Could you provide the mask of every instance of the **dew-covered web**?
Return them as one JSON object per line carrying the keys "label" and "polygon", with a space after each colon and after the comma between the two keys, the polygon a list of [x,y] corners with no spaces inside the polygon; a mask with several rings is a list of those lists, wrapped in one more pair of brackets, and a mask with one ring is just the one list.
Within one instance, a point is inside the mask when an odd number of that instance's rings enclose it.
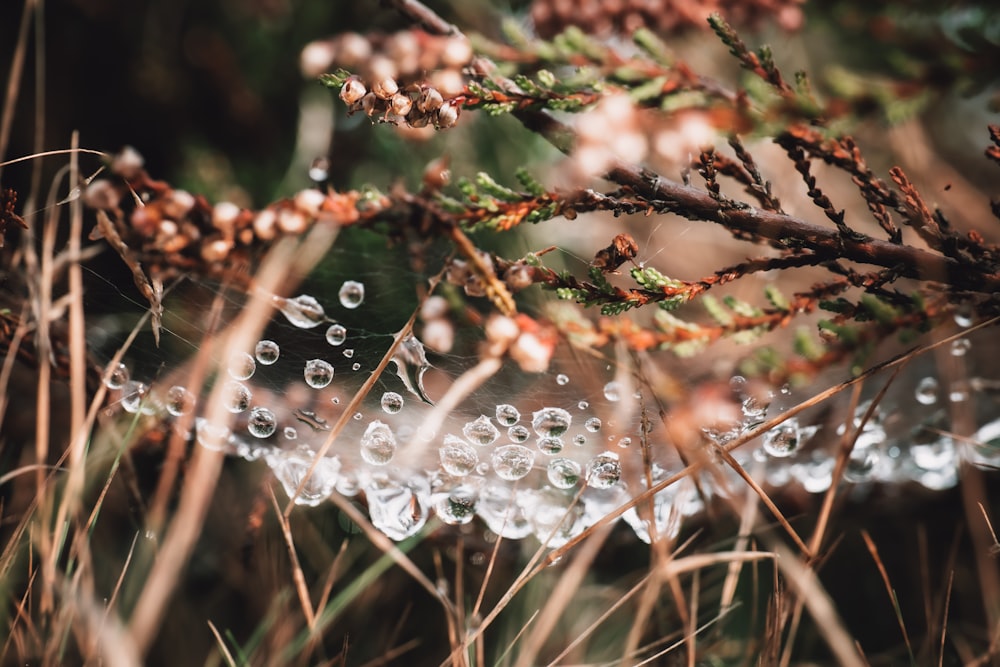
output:
{"label": "dew-covered web", "polygon": [[[444,280],[427,296],[431,276],[412,270],[405,248],[390,248],[361,235],[341,240],[315,272],[289,296],[270,296],[273,313],[262,334],[248,349],[227,349],[214,361],[219,370],[201,387],[186,386],[190,365],[218,310],[222,324],[235,318],[248,299],[245,290],[187,277],[166,297],[162,345],[157,349],[139,341],[122,366],[108,369],[105,383],[115,391],[115,409],[175,420],[193,414],[192,441],[269,468],[294,502],[315,507],[335,493],[364,499],[374,525],[396,541],[417,533],[433,515],[446,524],[466,524],[478,517],[493,534],[516,539],[532,536],[556,548],[611,512],[685,467],[677,448],[696,443],[712,465],[667,487],[621,517],[643,541],[677,533],[684,517],[699,513],[711,496],[735,493],[745,484],[712,454],[713,446],[734,442],[803,399],[785,388],[769,388],[736,373],[713,386],[697,378],[673,392],[663,390],[662,359],[609,349],[582,350],[559,338],[531,343],[555,346],[544,372],[530,372],[507,355],[495,365],[488,365],[489,303]],[[912,379],[910,392],[869,411],[869,402],[858,405],[850,433],[858,433],[842,478],[854,484],[913,481],[936,490],[956,484],[960,444],[946,434],[948,404],[963,397],[944,395],[936,376]],[[762,484],[822,493],[833,483],[836,447],[844,440],[846,425],[807,416],[791,417],[732,453]],[[103,320],[90,332],[92,348],[109,356],[123,339],[122,320]],[[203,404],[216,384],[230,418],[228,424],[208,421]],[[395,343],[395,354],[359,404],[354,400]],[[988,443],[999,437],[994,424],[987,424],[976,438]],[[969,344],[964,339],[950,349],[955,359],[965,356]],[[999,464],[977,448],[973,454],[981,465]],[[919,419],[898,420],[899,411],[915,414]],[[446,260],[442,257],[425,262],[436,269]]]}

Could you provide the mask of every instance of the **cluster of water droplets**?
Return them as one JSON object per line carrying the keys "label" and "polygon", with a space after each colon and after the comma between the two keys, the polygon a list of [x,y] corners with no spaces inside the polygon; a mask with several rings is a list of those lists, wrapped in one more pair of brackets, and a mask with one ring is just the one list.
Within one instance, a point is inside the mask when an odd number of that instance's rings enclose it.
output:
{"label": "cluster of water droplets", "polygon": [[[650,431],[620,419],[628,399],[642,397],[616,377],[583,398],[571,394],[572,378],[561,372],[548,377],[556,388],[542,397],[479,404],[474,412],[447,415],[432,432],[424,427],[435,407],[423,384],[430,366],[423,343],[411,334],[400,342],[392,359],[396,374],[385,373],[372,395],[350,415],[336,393],[338,380],[352,373],[334,365],[353,359],[352,331],[329,317],[319,300],[304,294],[293,298],[274,297],[273,304],[293,327],[318,331],[325,354],[286,352],[273,339],[258,340],[251,351],[234,351],[224,362],[213,387],[232,422],[217,425],[200,416],[193,419],[193,439],[202,446],[267,464],[294,503],[315,507],[335,493],[350,497],[363,494],[373,525],[396,541],[420,532],[432,515],[449,525],[464,525],[478,517],[492,533],[512,540],[532,536],[557,548],[651,486],[657,490],[621,516],[642,541],[678,534],[683,518],[699,513],[713,493],[726,493],[725,482],[704,473],[697,480],[675,474],[684,467],[679,460],[658,460],[674,451],[664,442],[649,442]],[[789,390],[763,391],[736,375],[728,388],[739,416],[733,423],[703,429],[706,446],[726,447],[742,438],[752,444],[732,451],[738,462],[774,488],[796,483],[811,493],[822,493],[832,484],[837,450],[851,445],[843,480],[855,484],[916,482],[930,489],[944,489],[957,482],[957,467],[963,456],[982,466],[1000,466],[1000,419],[986,424],[972,439],[980,443],[966,452],[947,432],[947,407],[968,397],[953,387],[943,390],[935,376],[917,380],[910,405],[898,406],[901,413],[923,416],[907,428],[889,428],[889,410],[863,403],[848,423],[803,424],[794,416],[761,433],[761,426],[790,406]],[[183,417],[195,413],[204,398],[177,384],[163,391],[132,379],[126,365],[114,365],[104,379],[127,413]],[[267,374],[288,368],[313,407],[295,408],[274,400]],[[365,303],[365,285],[349,280],[339,290],[340,306],[351,311]],[[969,352],[968,340],[959,339],[950,350],[959,359]],[[329,455],[316,455],[333,435],[334,422],[339,430]],[[723,476],[742,484],[725,464]],[[632,443],[644,442],[645,453]]]}

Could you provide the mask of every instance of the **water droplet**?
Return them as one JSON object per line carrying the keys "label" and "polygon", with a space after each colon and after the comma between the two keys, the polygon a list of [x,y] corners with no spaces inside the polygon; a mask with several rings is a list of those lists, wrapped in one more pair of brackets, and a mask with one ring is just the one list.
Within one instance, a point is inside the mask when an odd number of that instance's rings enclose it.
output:
{"label": "water droplet", "polygon": [[265,438],[269,437],[275,432],[277,424],[276,418],[273,412],[266,408],[260,407],[254,407],[250,413],[247,424],[247,428],[250,434],[258,438]]}
{"label": "water droplet", "polygon": [[628,448],[632,444],[632,440],[630,437],[626,436],[620,439],[617,444],[618,448]]}
{"label": "water droplet", "polygon": [[938,401],[939,384],[937,378],[928,376],[921,379],[918,383],[915,390],[915,397],[918,403],[925,405],[932,405]]}
{"label": "water droplet", "polygon": [[602,423],[600,419],[596,417],[591,417],[586,420],[584,425],[587,431],[594,433],[599,431],[602,425]]}
{"label": "water droplet", "polygon": [[975,321],[975,317],[972,305],[968,303],[963,303],[956,306],[953,316],[955,322],[959,327],[966,328],[972,326]]}
{"label": "water droplet", "polygon": [[246,380],[253,376],[256,369],[256,363],[253,356],[244,352],[235,352],[229,358],[227,372],[234,380]]}
{"label": "water droplet", "polygon": [[224,386],[222,392],[222,399],[224,407],[230,412],[235,413],[239,413],[247,410],[250,406],[252,399],[252,392],[247,386],[240,382],[231,379]]}
{"label": "water droplet", "polygon": [[288,299],[275,296],[273,300],[289,322],[293,325],[300,328],[314,328],[327,320],[323,306],[313,297],[306,295],[301,295]]}
{"label": "water droplet", "polygon": [[745,390],[748,382],[744,376],[736,375],[730,378],[729,385],[732,392],[738,394],[742,394]]}
{"label": "water droplet", "polygon": [[764,436],[762,446],[765,452],[771,456],[781,458],[791,456],[798,450],[801,440],[798,424],[795,419],[790,419],[782,424],[768,431]]}
{"label": "water droplet", "polygon": [[308,175],[310,179],[319,183],[326,181],[329,175],[330,162],[328,158],[321,155],[313,160],[308,171]]}
{"label": "water droplet", "polygon": [[193,408],[195,404],[195,396],[183,386],[174,385],[170,388],[166,395],[166,408],[171,415],[178,417],[189,413]]}
{"label": "water droplet", "polygon": [[440,494],[434,507],[439,519],[443,522],[450,525],[462,525],[471,522],[475,515],[475,509],[479,494],[478,489],[472,485],[464,484],[453,488],[448,494]]}
{"label": "water droplet", "polygon": [[484,446],[492,445],[500,435],[499,430],[495,427],[487,416],[482,415],[476,419],[465,424],[462,430],[464,436],[471,442],[477,445]]}
{"label": "water droplet", "polygon": [[336,396],[335,396],[331,398],[331,403],[335,405],[339,405],[340,403],[340,398]]}
{"label": "water droplet", "polygon": [[769,405],[767,402],[763,402],[752,396],[747,396],[742,402],[741,408],[744,418],[744,428],[749,429],[763,421],[765,419]]}
{"label": "water droplet", "polygon": [[550,456],[560,453],[565,445],[560,437],[542,437],[536,440],[536,447],[543,453]]}
{"label": "water droplet", "polygon": [[354,350],[353,348],[349,348],[342,351],[344,352],[342,353],[345,358],[349,359],[353,358],[354,354]]}
{"label": "water droplet", "polygon": [[363,414],[360,412],[356,412],[352,417],[355,421],[359,421],[363,419]]}
{"label": "water droplet", "polygon": [[149,391],[149,387],[144,383],[130,380],[124,383],[121,389],[122,393],[121,402],[122,409],[131,414],[135,414],[139,412],[142,401]]}
{"label": "water droplet", "polygon": [[880,455],[877,447],[865,447],[859,448],[855,446],[847,460],[847,464],[844,470],[844,477],[849,481],[855,483],[859,483],[867,481],[872,478],[877,468],[880,459]]}
{"label": "water droplet", "polygon": [[606,399],[611,402],[616,402],[620,400],[621,396],[621,388],[620,383],[613,381],[608,383],[603,387],[603,392]]}
{"label": "water droplet", "polygon": [[496,420],[503,426],[512,426],[520,420],[520,413],[513,405],[507,404],[501,404],[496,407]]}
{"label": "water droplet", "polygon": [[424,345],[420,340],[411,335],[407,335],[402,341],[392,360],[396,366],[396,373],[408,391],[418,397],[422,401],[430,405],[434,404],[426,395],[423,384],[423,377],[430,365],[427,360]]}
{"label": "water droplet", "polygon": [[424,525],[428,517],[428,495],[429,491],[426,480],[421,477],[415,477],[402,482],[390,478],[386,475],[373,476],[364,489],[369,508],[369,514],[373,525],[393,540],[399,541],[416,534]]}
{"label": "water droplet", "polygon": [[230,430],[227,426],[214,424],[199,417],[196,421],[196,440],[200,445],[209,449],[220,451],[229,451],[229,446]]}
{"label": "water droplet", "polygon": [[358,494],[361,489],[361,481],[356,473],[352,471],[343,471],[340,475],[336,485],[336,491],[346,497],[352,497]]}
{"label": "water droplet", "polygon": [[352,370],[355,371],[359,370],[361,366],[362,365],[358,362],[354,362],[356,363],[352,364]]}
{"label": "water droplet", "polygon": [[477,506],[477,514],[484,519],[490,531],[507,539],[521,539],[532,533],[532,525],[527,516],[526,504],[531,503],[534,492],[526,489],[520,489],[516,492],[506,484],[487,484],[480,492],[480,497]]}
{"label": "water droplet", "polygon": [[381,396],[381,407],[386,413],[393,414],[399,413],[404,404],[404,399],[399,393],[388,391]]}
{"label": "water droplet", "polygon": [[955,453],[954,441],[950,438],[943,437],[930,444],[911,445],[909,449],[909,456],[917,466],[923,470],[941,470],[954,465]]}
{"label": "water droplet", "polygon": [[515,443],[522,443],[530,437],[530,431],[524,425],[514,425],[509,428],[507,432],[508,437]]}
{"label": "water droplet", "polygon": [[[316,462],[312,474],[306,479],[307,474],[314,464],[316,454],[305,448],[301,448],[282,453],[276,458],[271,466],[287,494],[298,505],[317,506],[332,494],[336,486],[341,465],[338,459],[325,457]],[[299,494],[295,495],[304,480],[305,484]]]}
{"label": "water droplet", "polygon": [[572,487],[577,484],[582,470],[582,466],[574,460],[567,458],[555,458],[548,463],[547,472],[547,477],[551,485],[560,489],[567,489]]}
{"label": "water droplet", "polygon": [[116,367],[110,370],[107,374],[104,381],[105,385],[111,389],[120,389],[130,380],[130,374],[126,365],[120,362]]}
{"label": "water droplet", "polygon": [[479,475],[485,475],[489,470],[489,463],[484,461],[480,461],[475,467],[475,472]]}
{"label": "water droplet", "polygon": [[273,340],[262,339],[255,345],[255,354],[257,361],[263,365],[272,365],[277,361],[280,355],[280,349],[278,344]]}
{"label": "water droplet", "polygon": [[350,309],[356,309],[361,305],[365,297],[365,287],[363,283],[355,281],[349,280],[343,283],[338,293],[340,302],[343,307]]}
{"label": "water droplet", "polygon": [[334,373],[334,367],[323,359],[313,359],[306,362],[304,370],[304,377],[307,384],[313,388],[320,389],[327,387],[332,381]]}
{"label": "water droplet", "polygon": [[556,377],[556,383],[560,386],[564,386],[569,383],[569,377],[564,374],[558,374]]}
{"label": "water droplet", "polygon": [[558,437],[564,434],[569,428],[572,422],[572,418],[569,412],[561,408],[551,407],[547,407],[533,413],[532,426],[535,431],[539,436],[546,437]]}
{"label": "water droplet", "polygon": [[965,380],[956,380],[951,384],[948,397],[950,402],[955,403],[963,402],[969,399],[970,395],[969,383]]}
{"label": "water droplet", "polygon": [[288,426],[283,429],[283,433],[284,437],[288,440],[295,440],[299,437],[297,431],[294,427]]}
{"label": "water droplet", "polygon": [[574,445],[579,446],[584,446],[587,441],[585,436],[581,434],[578,434],[574,436],[572,441]]}
{"label": "water droplet", "polygon": [[448,434],[444,436],[444,441],[439,450],[439,456],[442,468],[450,475],[457,477],[462,477],[467,475],[475,469],[479,459],[477,451],[465,441],[453,435]]}
{"label": "water droplet", "polygon": [[534,462],[535,453],[527,447],[517,444],[498,446],[494,451],[491,458],[492,466],[498,476],[503,479],[513,481],[523,478],[530,472]]}
{"label": "water droplet", "polygon": [[585,410],[589,408],[589,402],[584,400],[580,400],[578,404],[578,409],[583,410]]}
{"label": "water droplet", "polygon": [[619,482],[622,473],[621,466],[618,455],[612,452],[604,452],[591,460],[587,465],[586,474],[587,484],[593,488],[604,489],[610,488]]}
{"label": "water droplet", "polygon": [[345,342],[347,335],[347,330],[343,325],[335,323],[328,328],[326,332],[326,341],[332,346],[340,346]]}
{"label": "water droplet", "polygon": [[971,341],[966,338],[960,338],[955,340],[951,343],[950,350],[951,355],[957,357],[965,356],[971,348]]}
{"label": "water droplet", "polygon": [[361,438],[360,447],[362,458],[367,462],[373,465],[386,465],[393,457],[397,447],[396,438],[388,425],[378,420],[374,420],[369,424]]}
{"label": "water droplet", "polygon": [[835,463],[835,459],[823,452],[816,452],[811,461],[796,467],[795,477],[802,485],[805,490],[810,493],[821,493],[829,489],[832,482],[832,474]]}

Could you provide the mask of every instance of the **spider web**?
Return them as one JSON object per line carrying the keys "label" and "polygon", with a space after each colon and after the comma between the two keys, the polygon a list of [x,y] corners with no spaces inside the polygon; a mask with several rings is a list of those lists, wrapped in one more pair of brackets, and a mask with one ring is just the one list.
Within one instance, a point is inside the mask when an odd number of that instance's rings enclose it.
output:
{"label": "spider web", "polygon": [[[485,299],[468,298],[459,287],[442,282],[434,292],[435,309],[426,302],[431,276],[447,261],[442,251],[433,248],[420,258],[427,271],[415,271],[405,246],[386,247],[384,239],[361,231],[345,233],[323,262],[287,300],[275,297],[275,308],[260,339],[280,350],[274,361],[256,349],[220,351],[217,374],[199,389],[183,386],[189,362],[210,331],[213,302],[221,309],[223,321],[232,321],[247,303],[247,293],[209,280],[186,278],[165,299],[163,343],[156,349],[144,334],[131,352],[131,382],[119,387],[119,407],[169,417],[200,409],[214,383],[226,383],[233,418],[229,424],[211,424],[198,416],[192,437],[199,443],[270,467],[295,503],[317,506],[333,494],[364,495],[374,524],[395,540],[417,533],[434,513],[447,524],[465,524],[480,516],[492,532],[510,538],[534,536],[555,548],[683,466],[670,425],[686,418],[663,401],[665,370],[651,359],[616,350],[582,350],[560,340],[546,371],[531,374],[506,357],[498,367],[483,370]],[[877,410],[866,424],[862,404],[853,423],[861,432],[845,476],[850,482],[916,480],[933,489],[955,485],[958,454],[954,440],[942,436],[901,449],[884,427],[885,412]],[[704,378],[684,378],[674,390],[689,407],[690,425],[706,443],[727,444],[793,403],[787,392],[750,387],[742,377],[706,391]],[[797,481],[809,492],[822,493],[832,484],[833,460],[828,451],[803,447],[821,429],[792,419],[765,435],[754,448],[736,450],[737,461],[775,487]],[[642,540],[678,533],[681,517],[698,513],[712,494],[732,494],[742,483],[731,469],[721,465],[661,490],[643,511],[629,510],[624,517]],[[92,348],[107,354],[122,342],[106,318],[91,329]],[[409,336],[357,405],[350,405],[400,336]],[[518,305],[533,315],[551,314],[552,299],[533,301],[529,296]],[[416,310],[412,333],[405,326]],[[344,424],[330,444],[336,423]]]}

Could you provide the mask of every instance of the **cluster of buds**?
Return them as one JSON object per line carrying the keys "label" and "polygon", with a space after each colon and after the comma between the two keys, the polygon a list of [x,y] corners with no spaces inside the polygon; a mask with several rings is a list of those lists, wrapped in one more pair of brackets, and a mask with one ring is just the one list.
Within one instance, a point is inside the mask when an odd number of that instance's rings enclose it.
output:
{"label": "cluster of buds", "polygon": [[539,36],[550,38],[573,26],[593,35],[630,34],[641,28],[646,28],[661,34],[673,34],[692,29],[707,29],[707,16],[713,13],[720,13],[731,23],[739,25],[751,25],[766,21],[773,21],[786,30],[797,30],[803,22],[801,7],[803,0],[560,0],[534,0],[531,7],[531,15]]}
{"label": "cluster of buds", "polygon": [[505,354],[515,361],[523,371],[531,373],[541,373],[547,371],[559,338],[557,330],[550,324],[543,324],[523,314],[512,317],[494,314],[488,318],[484,328],[486,338],[482,352],[482,357],[501,357]]}
{"label": "cluster of buds", "polygon": [[[345,225],[357,222],[361,216],[358,192],[338,193],[307,189],[258,211],[243,208],[233,202],[225,201],[212,205],[204,198],[151,179],[143,168],[141,156],[132,149],[127,149],[112,161],[111,172],[118,179],[99,179],[89,184],[83,194],[83,202],[91,208],[106,211],[118,225],[118,233],[128,245],[142,249],[144,254],[162,257],[165,264],[183,267],[224,262],[272,241],[280,235],[301,235],[319,221]],[[383,196],[380,200],[365,201],[364,211],[373,215],[390,204]],[[129,192],[135,193],[143,202],[126,214],[121,205]]]}
{"label": "cluster of buds", "polygon": [[350,113],[361,111],[374,120],[396,124],[405,124],[416,129],[431,126],[438,129],[449,129],[457,123],[464,97],[446,99],[439,90],[429,85],[412,85],[403,90],[394,78],[377,79],[370,88],[357,76],[350,76],[343,84],[340,91],[340,98],[348,107]]}
{"label": "cluster of buds", "polygon": [[425,81],[448,97],[460,95],[465,85],[465,78],[462,72],[472,61],[474,54],[468,39],[462,36],[434,36],[420,30],[404,30],[388,35],[373,35],[365,36],[355,33],[345,33],[329,39],[312,42],[303,49],[301,56],[301,68],[305,76],[312,78],[339,68],[358,73],[370,81],[392,79],[404,86]]}
{"label": "cluster of buds", "polygon": [[579,183],[586,183],[590,178],[603,174],[615,160],[627,160],[631,162],[641,162],[647,156],[649,145],[645,129],[641,126],[639,113],[634,104],[626,93],[607,95],[590,111],[579,116],[576,123],[577,143],[574,148],[571,174]]}
{"label": "cluster of buds", "polygon": [[[534,267],[524,260],[512,261],[497,258],[496,260],[484,251],[478,251],[479,257],[491,276],[499,275],[504,285],[512,292],[518,292],[529,287],[539,281],[538,273]],[[468,296],[481,297],[488,295],[483,279],[474,270],[468,261],[456,258],[452,260],[445,275],[445,280],[451,284],[461,287]]]}
{"label": "cluster of buds", "polygon": [[578,116],[576,122],[577,140],[569,173],[575,184],[586,185],[594,176],[601,176],[616,161],[640,162],[647,159],[659,159],[658,169],[672,169],[688,165],[692,153],[697,154],[703,146],[715,144],[719,134],[709,113],[699,109],[680,110],[668,116],[641,113],[627,94],[615,93],[605,97],[592,109]]}

